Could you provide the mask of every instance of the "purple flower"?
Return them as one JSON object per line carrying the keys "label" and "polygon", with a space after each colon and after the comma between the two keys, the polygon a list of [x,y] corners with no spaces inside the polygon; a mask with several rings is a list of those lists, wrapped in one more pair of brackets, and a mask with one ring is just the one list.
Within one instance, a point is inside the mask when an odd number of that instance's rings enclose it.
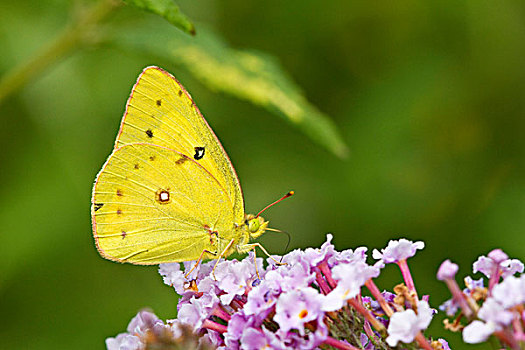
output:
{"label": "purple flower", "polygon": [[354,250],[348,249],[343,251],[329,259],[328,262],[329,266],[333,266],[342,263],[351,263],[359,261],[365,263],[367,257],[366,253],[369,249],[365,247],[359,247]]}
{"label": "purple flower", "polygon": [[380,272],[379,268],[375,266],[371,266],[361,261],[359,261],[352,263],[344,263],[334,266],[332,270],[332,275],[334,279],[338,281],[338,285],[329,294],[325,296],[323,303],[323,310],[328,311],[334,311],[340,309],[346,300],[353,298],[359,294],[361,288],[367,280],[378,276]]}
{"label": "purple flower", "polygon": [[450,299],[446,301],[439,306],[439,310],[444,311],[446,312],[447,316],[454,316],[459,308],[459,306],[457,302],[453,299]]}
{"label": "purple flower", "polygon": [[[281,338],[275,333],[270,331],[264,327],[260,330],[253,328],[249,327],[244,330],[240,340],[241,345],[241,349],[246,350],[272,349],[279,350],[285,350],[289,348]],[[290,339],[283,338],[287,341]]]}
{"label": "purple flower", "polygon": [[454,279],[455,276],[459,268],[457,264],[453,263],[448,259],[441,264],[437,274],[437,279],[442,281],[448,279]]}
{"label": "purple flower", "polygon": [[295,264],[287,263],[287,265],[280,266],[279,268],[267,271],[264,281],[261,283],[267,283],[270,289],[277,291],[284,291],[307,287],[315,280],[315,275],[310,268],[302,264]]}
{"label": "purple flower", "polygon": [[178,319],[181,323],[191,325],[196,331],[199,330],[203,322],[209,315],[206,314],[202,315],[199,308],[197,303],[188,303],[183,305],[179,307],[178,314]]}
{"label": "purple flower", "polygon": [[244,311],[246,315],[254,315],[260,318],[265,318],[271,311],[277,300],[278,295],[272,290],[268,288],[268,284],[263,283],[252,289],[248,295],[248,299],[244,307]]}
{"label": "purple flower", "polygon": [[501,262],[500,267],[502,271],[502,277],[505,278],[519,272],[521,274],[524,270],[524,265],[520,260],[516,259],[508,259],[508,260]]}
{"label": "purple flower", "polygon": [[244,330],[254,325],[254,321],[252,318],[248,317],[241,311],[240,312],[234,313],[228,323],[228,331],[225,336],[224,343],[228,349],[236,349],[240,348],[239,341],[243,335]]}
{"label": "purple flower", "polygon": [[393,240],[389,241],[388,246],[380,252],[376,249],[374,249],[372,257],[377,260],[380,260],[385,263],[397,263],[398,261],[406,259],[415,255],[416,251],[424,248],[424,242],[420,241],[415,242],[415,243],[405,239],[398,240]]}
{"label": "purple flower", "polygon": [[391,317],[388,329],[388,336],[386,340],[390,346],[396,346],[400,341],[404,343],[411,343],[419,332],[427,328],[431,321],[433,313],[427,302],[421,300],[418,304],[418,312],[417,314],[411,309],[394,313]]}
{"label": "purple flower", "polygon": [[[223,304],[227,305],[232,301],[235,296],[243,295],[250,284],[255,278],[255,270],[253,264],[253,253],[248,256],[240,262],[235,260],[230,261],[226,260],[220,262],[217,266],[215,272],[218,282],[218,288],[225,294],[221,294],[220,299]],[[262,259],[257,259],[258,268],[262,273]]]}
{"label": "purple flower", "polygon": [[495,262],[491,259],[485,256],[480,256],[477,260],[477,261],[473,263],[473,272],[475,273],[480,272],[482,273],[489,278],[490,278],[492,274],[494,271]]}
{"label": "purple flower", "polygon": [[143,345],[139,337],[137,336],[126,333],[122,333],[113,338],[107,338],[105,342],[107,350],[139,350],[143,348]]}
{"label": "purple flower", "polygon": [[470,293],[476,289],[477,288],[484,288],[484,282],[483,278],[480,278],[477,280],[472,279],[470,276],[468,276],[464,278],[466,288],[463,291],[466,293]]}
{"label": "purple flower", "polygon": [[[185,298],[190,298],[196,291],[194,287],[199,285],[201,281],[211,276],[212,267],[208,264],[199,264],[186,279],[185,273],[195,266],[195,261],[190,261],[188,262],[184,262],[185,271],[182,271],[180,263],[169,263],[159,264],[159,273],[163,278],[164,283],[170,286],[173,286],[177,293]],[[197,288],[198,291],[203,291],[199,288]]]}
{"label": "purple flower", "polygon": [[185,287],[188,282],[184,276],[184,272],[180,268],[180,263],[165,263],[159,265],[159,275],[163,276],[163,280],[166,285],[173,286],[175,290],[179,295],[183,295],[187,290]]}
{"label": "purple flower", "polygon": [[495,249],[490,252],[489,251],[488,257],[494,261],[494,262],[499,264],[500,263],[508,259],[508,255],[505,253],[500,249]]}
{"label": "purple flower", "polygon": [[292,329],[298,330],[301,335],[305,334],[304,324],[317,319],[324,315],[321,309],[322,301],[322,297],[317,290],[310,288],[306,288],[289,291],[281,294],[276,304],[276,313],[273,319],[279,324],[281,332],[287,332]]}
{"label": "purple flower", "polygon": [[274,333],[270,332],[265,329],[260,330],[253,328],[249,327],[244,330],[240,339],[241,349],[246,350],[273,349],[286,349],[285,345],[280,341]]}
{"label": "purple flower", "polygon": [[129,322],[127,329],[127,333],[122,333],[113,338],[106,338],[106,346],[108,350],[141,350],[148,347],[148,345],[155,345],[156,339],[167,339],[175,341],[175,339],[181,335],[180,323],[176,322],[173,324],[165,324],[154,314],[148,311],[142,310]]}
{"label": "purple flower", "polygon": [[502,259],[508,256],[499,249],[498,250],[494,250],[488,254],[488,257],[484,256],[480,256],[477,260],[473,265],[473,273],[480,272],[489,278],[492,277],[493,272],[500,271],[503,278],[508,276],[513,275],[518,272],[524,272],[524,264],[520,261],[516,259]]}
{"label": "purple flower", "polygon": [[485,323],[476,319],[464,328],[462,334],[464,342],[472,344],[482,342],[487,340],[491,334],[497,330],[495,324],[489,323]]}
{"label": "purple flower", "polygon": [[164,327],[164,323],[154,314],[148,311],[143,310],[138,313],[130,322],[127,327],[127,331],[132,334],[143,335],[147,331],[154,328],[159,327]]}
{"label": "purple flower", "polygon": [[523,275],[519,278],[510,276],[505,279],[499,284],[494,287],[492,291],[492,297],[496,300],[505,308],[510,308],[520,304],[525,303],[525,275]]}
{"label": "purple flower", "polygon": [[508,325],[512,321],[513,317],[513,313],[505,310],[505,308],[493,298],[489,297],[483,304],[478,313],[478,317],[482,320],[496,324],[503,325]]}
{"label": "purple flower", "polygon": [[304,251],[303,260],[308,263],[311,267],[315,267],[320,263],[329,259],[338,254],[335,250],[334,245],[330,243],[334,235],[330,234],[327,234],[327,241],[322,245],[320,249],[314,248],[308,248]]}
{"label": "purple flower", "polygon": [[[337,252],[331,241],[333,236],[328,234],[326,242],[318,249],[295,250],[281,258],[285,265],[279,265],[269,258],[267,268],[263,267],[263,258],[256,259],[257,271],[254,266],[254,256],[251,252],[242,260],[227,260],[202,262],[195,267],[195,262],[184,263],[184,269],[178,264],[161,264],[158,269],[165,283],[173,287],[181,296],[177,305],[178,317],[165,324],[151,313],[140,313],[130,323],[127,333],[107,340],[107,348],[137,350],[156,345],[173,336],[174,345],[179,339],[184,340],[193,329],[197,342],[210,343],[222,350],[264,349],[315,349],[321,345],[341,349],[360,347],[373,350],[378,344],[382,347],[400,342],[412,342],[417,334],[428,326],[432,318],[432,312],[425,297],[412,309],[392,313],[392,309],[400,308],[395,301],[397,296],[387,291],[381,292],[372,280],[379,275],[385,263],[397,262],[401,269],[409,292],[415,292],[404,305],[413,305],[417,298],[406,260],[424,247],[423,242],[411,242],[405,239],[389,242],[388,246],[380,252],[374,250],[374,257],[380,260],[372,266],[367,264],[367,248],[363,247]],[[453,277],[458,268],[447,260],[437,274],[441,277]],[[481,314],[491,323],[497,308],[490,308],[490,303]],[[516,283],[509,280],[508,284],[501,288],[501,293],[507,293],[507,288],[516,289]],[[360,297],[361,289],[365,284],[372,296]],[[184,274],[193,269],[187,280]],[[388,339],[383,335],[388,327]],[[411,283],[406,282],[409,276]]]}

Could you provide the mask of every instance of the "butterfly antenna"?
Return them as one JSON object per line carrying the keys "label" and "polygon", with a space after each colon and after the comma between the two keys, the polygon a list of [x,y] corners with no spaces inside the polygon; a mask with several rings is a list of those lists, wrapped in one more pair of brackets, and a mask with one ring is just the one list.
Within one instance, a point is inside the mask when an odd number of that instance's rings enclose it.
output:
{"label": "butterfly antenna", "polygon": [[256,218],[266,210],[272,206],[289,197],[293,195],[294,193],[294,191],[290,191],[282,197],[276,201],[268,205],[259,212],[255,217]]}
{"label": "butterfly antenna", "polygon": [[[289,246],[291,240],[291,236],[288,232],[279,230],[277,229],[270,228],[266,228],[267,231],[277,232],[286,234],[288,238],[287,245],[286,243],[285,249],[284,251],[286,252]],[[281,258],[279,262],[282,263],[282,258],[283,260],[284,254]]]}

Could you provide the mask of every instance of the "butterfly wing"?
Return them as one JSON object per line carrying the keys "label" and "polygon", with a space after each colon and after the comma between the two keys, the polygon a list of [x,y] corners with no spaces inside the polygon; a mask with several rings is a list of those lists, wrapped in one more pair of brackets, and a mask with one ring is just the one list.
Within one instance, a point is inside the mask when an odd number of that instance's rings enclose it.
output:
{"label": "butterfly wing", "polygon": [[154,145],[137,143],[124,146],[114,151],[100,172],[95,183],[92,201],[93,230],[97,246],[102,256],[112,260],[137,264],[155,264],[180,261],[197,260],[204,249],[215,253],[221,250],[221,239],[210,231],[214,230],[229,237],[234,230],[234,216],[231,200],[226,190],[211,173],[191,157],[170,149]]}
{"label": "butterfly wing", "polygon": [[188,92],[184,88],[171,74],[157,67],[146,67],[139,77],[126,106],[126,110],[115,145],[115,149],[134,143],[148,143],[166,147],[191,157],[206,169],[225,189],[231,200],[236,224],[244,221],[244,208],[242,192],[236,173],[228,157],[219,141],[196,106]]}

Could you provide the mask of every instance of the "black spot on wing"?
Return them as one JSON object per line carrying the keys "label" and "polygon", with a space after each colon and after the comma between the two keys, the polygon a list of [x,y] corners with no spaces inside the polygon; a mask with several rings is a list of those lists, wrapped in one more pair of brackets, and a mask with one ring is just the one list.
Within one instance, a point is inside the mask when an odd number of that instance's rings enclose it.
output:
{"label": "black spot on wing", "polygon": [[181,91],[183,90],[179,90],[178,92],[178,96],[181,97],[183,92]]}
{"label": "black spot on wing", "polygon": [[157,106],[161,106],[162,105],[162,101],[163,100],[160,99],[156,100],[156,104]]}
{"label": "black spot on wing", "polygon": [[182,156],[177,160],[175,162],[177,165],[181,165],[187,161],[187,158],[183,156]]}
{"label": "black spot on wing", "polygon": [[203,158],[205,154],[205,148],[203,147],[196,147],[194,148],[195,152],[194,157],[195,160],[199,160]]}
{"label": "black spot on wing", "polygon": [[154,137],[153,136],[153,131],[150,129],[149,129],[145,131],[146,135],[150,138]]}
{"label": "black spot on wing", "polygon": [[94,208],[95,212],[97,211],[105,205],[102,203],[94,203]]}

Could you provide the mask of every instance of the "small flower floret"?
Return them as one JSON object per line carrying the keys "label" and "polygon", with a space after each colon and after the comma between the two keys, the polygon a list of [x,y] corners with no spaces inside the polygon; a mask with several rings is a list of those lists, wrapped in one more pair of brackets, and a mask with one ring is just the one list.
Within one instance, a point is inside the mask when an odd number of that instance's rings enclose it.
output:
{"label": "small flower floret", "polygon": [[433,314],[432,310],[426,301],[421,300],[418,304],[418,313],[411,309],[394,313],[391,318],[388,328],[388,336],[386,340],[390,346],[396,346],[398,342],[411,343],[419,332],[427,328],[432,318]]}
{"label": "small flower floret", "polygon": [[393,240],[389,241],[387,247],[380,252],[375,248],[372,254],[373,258],[379,260],[379,259],[385,263],[396,263],[400,261],[400,260],[404,260],[415,255],[416,251],[424,248],[424,242],[420,241],[414,242],[405,239]]}
{"label": "small flower floret", "polygon": [[455,276],[458,271],[459,268],[457,264],[453,263],[448,259],[441,264],[441,265],[438,271],[437,276],[438,280],[454,279]]}

